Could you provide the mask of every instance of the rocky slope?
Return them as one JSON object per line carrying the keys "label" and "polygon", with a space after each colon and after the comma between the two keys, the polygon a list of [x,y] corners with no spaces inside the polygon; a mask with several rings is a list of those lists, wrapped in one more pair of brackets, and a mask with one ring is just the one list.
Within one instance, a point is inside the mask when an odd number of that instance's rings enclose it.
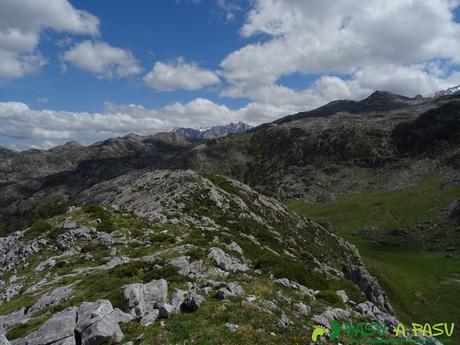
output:
{"label": "rocky slope", "polygon": [[[457,184],[460,179],[459,147],[460,107],[455,95],[436,98],[409,98],[385,92],[376,92],[362,101],[336,101],[312,111],[289,116],[246,132],[206,141],[196,141],[176,133],[161,133],[148,137],[133,135],[108,140],[85,147],[72,143],[46,151],[31,150],[20,153],[8,150],[0,150],[0,232],[5,234],[44,215],[52,216],[53,210],[61,211],[77,193],[93,185],[130,172],[149,167],[159,169],[190,169],[200,172],[228,176],[246,183],[258,191],[281,200],[300,200],[316,203],[332,202],[345,196],[370,190],[381,191],[399,190],[416,185],[428,176],[437,175],[437,183],[447,187]],[[446,215],[439,215],[440,219],[433,219],[432,222],[453,224]],[[44,195],[47,202],[35,202]]]}
{"label": "rocky slope", "polygon": [[[0,285],[0,335],[3,344],[87,344],[118,343],[167,344],[193,340],[197,343],[260,344],[304,343],[317,323],[329,328],[331,320],[373,320],[393,324],[397,323],[390,305],[376,280],[369,275],[354,247],[314,222],[292,213],[276,200],[259,194],[244,184],[218,176],[204,176],[188,170],[170,171],[148,169],[127,174],[95,185],[79,193],[73,206],[64,213],[48,219],[40,219],[30,227],[0,239],[1,280]],[[341,339],[342,344],[348,344],[347,339]]]}
{"label": "rocky slope", "polygon": [[119,169],[121,173],[131,169],[137,169],[149,166],[167,166],[173,169],[179,160],[179,156],[197,143],[177,133],[159,133],[152,136],[145,137],[133,134],[120,138],[113,138],[85,147],[76,142],[72,142],[47,150],[30,149],[19,153],[11,150],[0,149],[0,186],[9,184],[33,178],[39,178],[55,174],[81,169],[93,169],[97,166],[105,166],[100,170],[108,168],[113,171]]}
{"label": "rocky slope", "polygon": [[[430,171],[441,171],[447,180],[458,179],[457,172],[450,169],[455,159],[446,160],[458,151],[458,143],[452,138],[458,133],[460,106],[455,98],[430,99],[422,98],[409,98],[382,92],[377,92],[361,102],[337,101],[307,113],[296,114],[256,128],[245,135],[232,136],[208,142],[193,149],[190,155],[191,166],[195,169],[232,176],[247,183],[262,192],[284,200],[295,198],[315,202],[331,201],[341,195],[362,191],[370,187],[384,189],[389,186],[388,182],[407,171],[418,170],[409,181],[401,181],[399,188],[416,183],[419,177]],[[452,126],[449,133],[442,129],[425,138],[422,133],[411,137],[413,141],[405,143],[409,133],[401,131],[405,124],[412,121],[423,122],[425,129]],[[428,115],[432,113],[444,113],[448,108],[450,120],[443,120],[439,117]],[[423,143],[424,147],[407,153],[407,146],[414,147]]]}

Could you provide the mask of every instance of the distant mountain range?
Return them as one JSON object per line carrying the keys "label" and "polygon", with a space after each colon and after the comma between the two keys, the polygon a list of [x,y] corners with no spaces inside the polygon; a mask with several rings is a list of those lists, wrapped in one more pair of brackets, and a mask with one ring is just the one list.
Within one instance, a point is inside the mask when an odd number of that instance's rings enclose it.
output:
{"label": "distant mountain range", "polygon": [[226,136],[226,135],[234,133],[243,133],[247,131],[253,127],[243,122],[239,122],[237,123],[232,123],[225,125],[216,126],[210,127],[201,127],[198,129],[193,128],[177,127],[172,129],[172,131],[183,135],[188,138],[195,139],[213,139]]}
{"label": "distant mountain range", "polygon": [[458,85],[453,87],[452,87],[445,90],[441,90],[436,93],[434,97],[437,98],[445,96],[451,96],[460,95],[460,85]]}

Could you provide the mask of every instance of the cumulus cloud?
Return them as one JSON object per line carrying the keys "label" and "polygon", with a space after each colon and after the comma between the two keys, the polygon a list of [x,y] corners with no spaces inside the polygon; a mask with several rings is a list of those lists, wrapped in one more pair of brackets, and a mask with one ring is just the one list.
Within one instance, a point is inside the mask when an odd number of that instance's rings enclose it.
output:
{"label": "cumulus cloud", "polygon": [[93,73],[99,78],[104,79],[121,78],[140,73],[142,70],[136,59],[130,51],[111,46],[105,42],[97,41],[95,42],[87,40],[74,45],[72,48],[61,55],[61,60],[65,63],[70,63],[80,69]]}
{"label": "cumulus cloud", "polygon": [[40,97],[36,97],[36,102],[43,104],[45,104],[49,103],[49,99],[47,97],[39,96]]}
{"label": "cumulus cloud", "polygon": [[185,62],[183,58],[179,58],[176,60],[168,63],[158,62],[155,63],[152,70],[144,76],[143,80],[146,85],[156,90],[167,91],[171,91],[179,89],[190,90],[197,90],[207,86],[214,85],[220,83],[219,77],[213,72],[200,67],[194,62],[189,63]]}
{"label": "cumulus cloud", "polygon": [[228,22],[235,20],[236,16],[237,13],[242,11],[242,8],[238,2],[239,1],[229,0],[216,0],[216,6],[223,11],[224,11],[226,20]]}
{"label": "cumulus cloud", "polygon": [[[230,84],[222,95],[233,97],[249,97],[256,102],[268,102],[278,104],[303,103],[306,108],[325,99],[317,86],[327,84],[330,101],[339,95],[357,98],[374,89],[382,89],[409,95],[430,95],[438,89],[458,82],[458,76],[449,71],[460,63],[460,25],[454,21],[453,10],[460,3],[449,0],[390,0],[386,1],[372,0],[364,2],[356,0],[333,1],[269,0],[255,0],[254,5],[240,31],[242,36],[256,40],[229,54],[222,62],[223,75]],[[296,73],[321,76],[311,89],[295,91],[279,84],[279,78]]]}
{"label": "cumulus cloud", "polygon": [[90,13],[75,8],[66,0],[50,0],[45,2],[38,0],[2,0],[0,15],[0,78],[20,78],[28,74],[33,73],[40,69],[47,61],[37,49],[41,32],[47,29],[52,29],[58,32],[67,32],[73,34],[99,35],[99,19]]}
{"label": "cumulus cloud", "polygon": [[302,110],[299,106],[293,105],[276,106],[265,103],[251,103],[236,110],[203,98],[198,98],[186,103],[173,103],[161,108],[151,109],[135,104],[120,104],[106,103],[104,111],[99,113],[79,112],[71,112],[45,109],[41,110],[34,109],[21,102],[0,102],[0,144],[11,148],[22,149],[32,147],[45,148],[62,144],[71,140],[77,140],[84,144],[88,144],[111,137],[122,136],[132,132],[142,135],[149,135],[181,126],[194,128],[204,125],[208,126],[226,124],[233,122],[243,121],[255,126],[264,121],[270,121],[281,116]]}
{"label": "cumulus cloud", "polygon": [[[150,134],[177,126],[192,126],[220,124],[238,121],[245,121],[254,124],[271,121],[281,116],[314,108],[335,99],[355,99],[364,98],[376,89],[392,91],[410,96],[420,94],[428,96],[441,89],[460,84],[460,72],[456,71],[460,64],[460,26],[454,19],[454,8],[460,4],[458,0],[369,0],[315,1],[293,0],[250,0],[252,8],[239,32],[248,43],[224,58],[218,72],[205,69],[194,62],[187,62],[182,58],[168,62],[156,62],[153,67],[143,78],[144,84],[156,90],[196,90],[225,81],[222,96],[250,98],[250,103],[237,110],[200,97],[188,103],[174,103],[159,109],[149,109],[139,105],[120,105],[108,104],[102,113],[71,112],[33,109],[22,103],[12,102],[0,103],[0,141],[23,148],[31,145],[48,146],[75,139],[87,144],[105,138],[129,133]],[[47,61],[36,49],[41,31],[48,28],[64,32],[97,35],[99,22],[97,18],[70,5],[67,0],[50,0],[46,8],[37,0],[0,0],[5,3],[0,14],[0,76],[18,77],[35,71]],[[119,78],[142,72],[138,63],[130,52],[93,39],[76,44],[60,56],[63,62],[95,74],[100,78]],[[281,83],[283,77],[298,74],[316,78],[307,89],[293,89]],[[231,15],[239,10],[239,2],[230,0],[217,0],[216,4]]]}
{"label": "cumulus cloud", "polygon": [[0,142],[12,147],[25,148],[33,146],[38,147],[46,147],[64,143],[70,140],[78,140],[83,143],[87,144],[110,137],[125,135],[131,132],[143,135],[147,135],[162,131],[166,131],[177,126],[189,126],[222,124],[239,121],[242,115],[239,111],[232,110],[227,107],[203,98],[199,98],[187,103],[174,103],[158,109],[149,109],[139,105],[130,104],[126,105],[118,105],[107,103],[103,112],[97,113],[60,111],[52,110],[36,110],[21,102],[0,102]]}

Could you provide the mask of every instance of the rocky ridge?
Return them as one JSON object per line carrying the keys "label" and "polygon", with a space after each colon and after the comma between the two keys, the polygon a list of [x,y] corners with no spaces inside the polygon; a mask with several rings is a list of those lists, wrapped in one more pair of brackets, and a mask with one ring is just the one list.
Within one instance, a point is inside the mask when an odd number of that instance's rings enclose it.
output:
{"label": "rocky ridge", "polygon": [[[376,280],[369,275],[353,246],[311,221],[292,213],[276,200],[263,196],[239,182],[218,176],[203,176],[191,171],[167,171],[143,170],[95,185],[79,194],[76,207],[71,207],[64,213],[3,238],[0,247],[2,266],[0,290],[0,333],[13,344],[94,344],[127,342],[146,343],[199,336],[206,340],[216,328],[230,337],[229,343],[252,343],[261,336],[268,343],[284,343],[285,339],[303,340],[305,324],[310,328],[319,323],[328,326],[332,319],[353,320],[370,319],[396,323],[391,307]],[[172,328],[178,322],[208,325],[198,330],[192,326],[175,334]],[[210,312],[220,315],[211,324],[208,316]],[[247,321],[240,313],[252,315]],[[234,323],[219,322],[222,317]]]}

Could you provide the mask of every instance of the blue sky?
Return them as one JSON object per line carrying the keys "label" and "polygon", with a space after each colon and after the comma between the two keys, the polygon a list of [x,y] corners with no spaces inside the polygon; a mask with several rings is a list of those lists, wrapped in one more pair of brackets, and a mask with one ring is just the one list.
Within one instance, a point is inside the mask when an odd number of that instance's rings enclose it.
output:
{"label": "blue sky", "polygon": [[0,144],[11,148],[48,147],[75,140],[88,144],[98,140],[134,132],[145,135],[179,126],[213,125],[241,121],[257,124],[299,111],[308,110],[335,99],[361,99],[378,88],[411,96],[419,94],[430,96],[437,90],[460,84],[460,33],[458,0],[370,0],[365,3],[357,0],[325,1],[273,0],[143,0],[129,1],[47,0],[0,0]]}
{"label": "blue sky", "polygon": [[[238,28],[243,24],[244,12],[238,12],[233,21],[227,21],[225,12],[212,1],[204,1],[199,5],[189,2],[136,0],[134,7],[129,0],[109,1],[70,1],[76,8],[83,9],[97,16],[101,21],[101,38],[111,45],[128,49],[132,52],[146,71],[158,60],[163,61],[173,60],[180,56],[188,60],[195,61],[213,70],[217,69],[223,57],[244,45],[247,40],[238,35]],[[104,102],[143,104],[149,107],[160,107],[175,101],[187,102],[197,97],[216,99],[216,89],[181,92],[157,92],[145,87],[137,78],[119,79],[97,79],[90,73],[74,68],[69,68],[66,74],[61,73],[59,55],[64,50],[55,43],[71,36],[66,33],[58,33],[50,30],[44,34],[40,44],[40,49],[50,62],[38,73],[19,80],[3,82],[0,97],[1,101],[19,100],[40,109],[49,107],[74,111],[102,111]],[[225,99],[226,104],[239,106],[242,100]],[[36,98],[48,98],[48,104],[39,103]],[[87,37],[71,37],[77,41],[84,41]]]}

